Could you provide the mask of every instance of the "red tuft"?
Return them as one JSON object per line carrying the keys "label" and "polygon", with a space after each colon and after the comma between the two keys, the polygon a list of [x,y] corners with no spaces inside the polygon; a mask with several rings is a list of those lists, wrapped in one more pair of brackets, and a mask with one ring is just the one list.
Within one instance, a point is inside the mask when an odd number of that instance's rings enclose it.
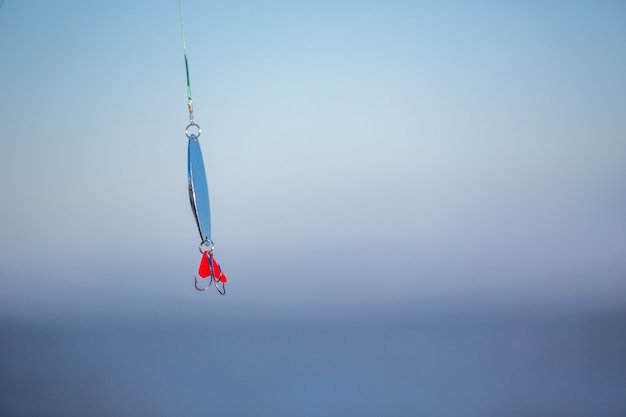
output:
{"label": "red tuft", "polygon": [[206,278],[211,274],[211,270],[209,262],[209,258],[207,254],[207,251],[204,251],[202,255],[201,262],[199,268],[198,273],[201,278]]}

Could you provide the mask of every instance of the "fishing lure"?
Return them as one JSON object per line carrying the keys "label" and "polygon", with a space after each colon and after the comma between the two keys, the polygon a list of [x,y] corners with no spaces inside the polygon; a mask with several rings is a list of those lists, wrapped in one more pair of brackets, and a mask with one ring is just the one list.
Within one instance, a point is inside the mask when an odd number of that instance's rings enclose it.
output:
{"label": "fishing lure", "polygon": [[220,294],[225,295],[225,285],[227,279],[220,266],[213,256],[214,246],[211,236],[211,227],[210,210],[208,189],[203,159],[199,141],[202,131],[200,127],[194,120],[186,46],[183,23],[181,0],[178,1],[187,81],[188,107],[190,118],[190,122],[184,131],[188,139],[188,179],[189,197],[191,206],[201,239],[199,247],[201,258],[198,274],[203,281],[208,279],[208,283],[199,285],[199,280],[195,276],[195,288],[200,291],[206,291],[213,283]]}

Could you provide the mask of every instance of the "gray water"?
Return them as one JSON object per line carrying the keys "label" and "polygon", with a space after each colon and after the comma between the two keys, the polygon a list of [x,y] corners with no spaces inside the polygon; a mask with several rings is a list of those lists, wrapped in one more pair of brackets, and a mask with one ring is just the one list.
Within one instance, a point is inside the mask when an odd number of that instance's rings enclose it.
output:
{"label": "gray water", "polygon": [[40,323],[6,320],[0,324],[0,416],[312,416],[595,416],[626,416],[626,314],[564,316],[460,315],[438,315],[373,321],[333,322],[264,322],[224,326],[208,320],[198,323],[154,322]]}

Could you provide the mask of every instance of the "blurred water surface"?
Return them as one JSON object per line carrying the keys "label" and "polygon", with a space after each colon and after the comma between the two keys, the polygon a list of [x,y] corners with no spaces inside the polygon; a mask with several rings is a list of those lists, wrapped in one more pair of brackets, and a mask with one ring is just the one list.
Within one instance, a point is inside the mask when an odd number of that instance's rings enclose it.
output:
{"label": "blurred water surface", "polygon": [[626,314],[569,316],[456,314],[338,324],[288,321],[221,326],[209,320],[197,323],[148,323],[100,322],[90,324],[38,324],[13,321],[2,322],[0,354],[0,416],[209,416],[416,416],[626,416]]}

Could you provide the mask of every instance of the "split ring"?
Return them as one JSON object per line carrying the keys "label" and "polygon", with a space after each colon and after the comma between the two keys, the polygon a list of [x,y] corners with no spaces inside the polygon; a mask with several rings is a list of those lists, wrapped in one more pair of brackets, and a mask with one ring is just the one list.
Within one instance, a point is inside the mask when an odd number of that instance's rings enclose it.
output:
{"label": "split ring", "polygon": [[[199,244],[199,251],[200,253],[204,253],[205,250],[210,254],[212,253],[214,249],[214,245],[212,241],[213,240],[207,239],[203,241]],[[208,249],[203,250],[203,247],[207,248]]]}
{"label": "split ring", "polygon": [[[187,138],[195,140],[201,135],[202,131],[200,127],[200,126],[193,122],[192,122],[186,127],[185,132],[185,136],[186,134]],[[189,131],[190,126],[191,127],[194,126],[196,127],[198,131],[197,134],[191,133],[190,135]]]}

